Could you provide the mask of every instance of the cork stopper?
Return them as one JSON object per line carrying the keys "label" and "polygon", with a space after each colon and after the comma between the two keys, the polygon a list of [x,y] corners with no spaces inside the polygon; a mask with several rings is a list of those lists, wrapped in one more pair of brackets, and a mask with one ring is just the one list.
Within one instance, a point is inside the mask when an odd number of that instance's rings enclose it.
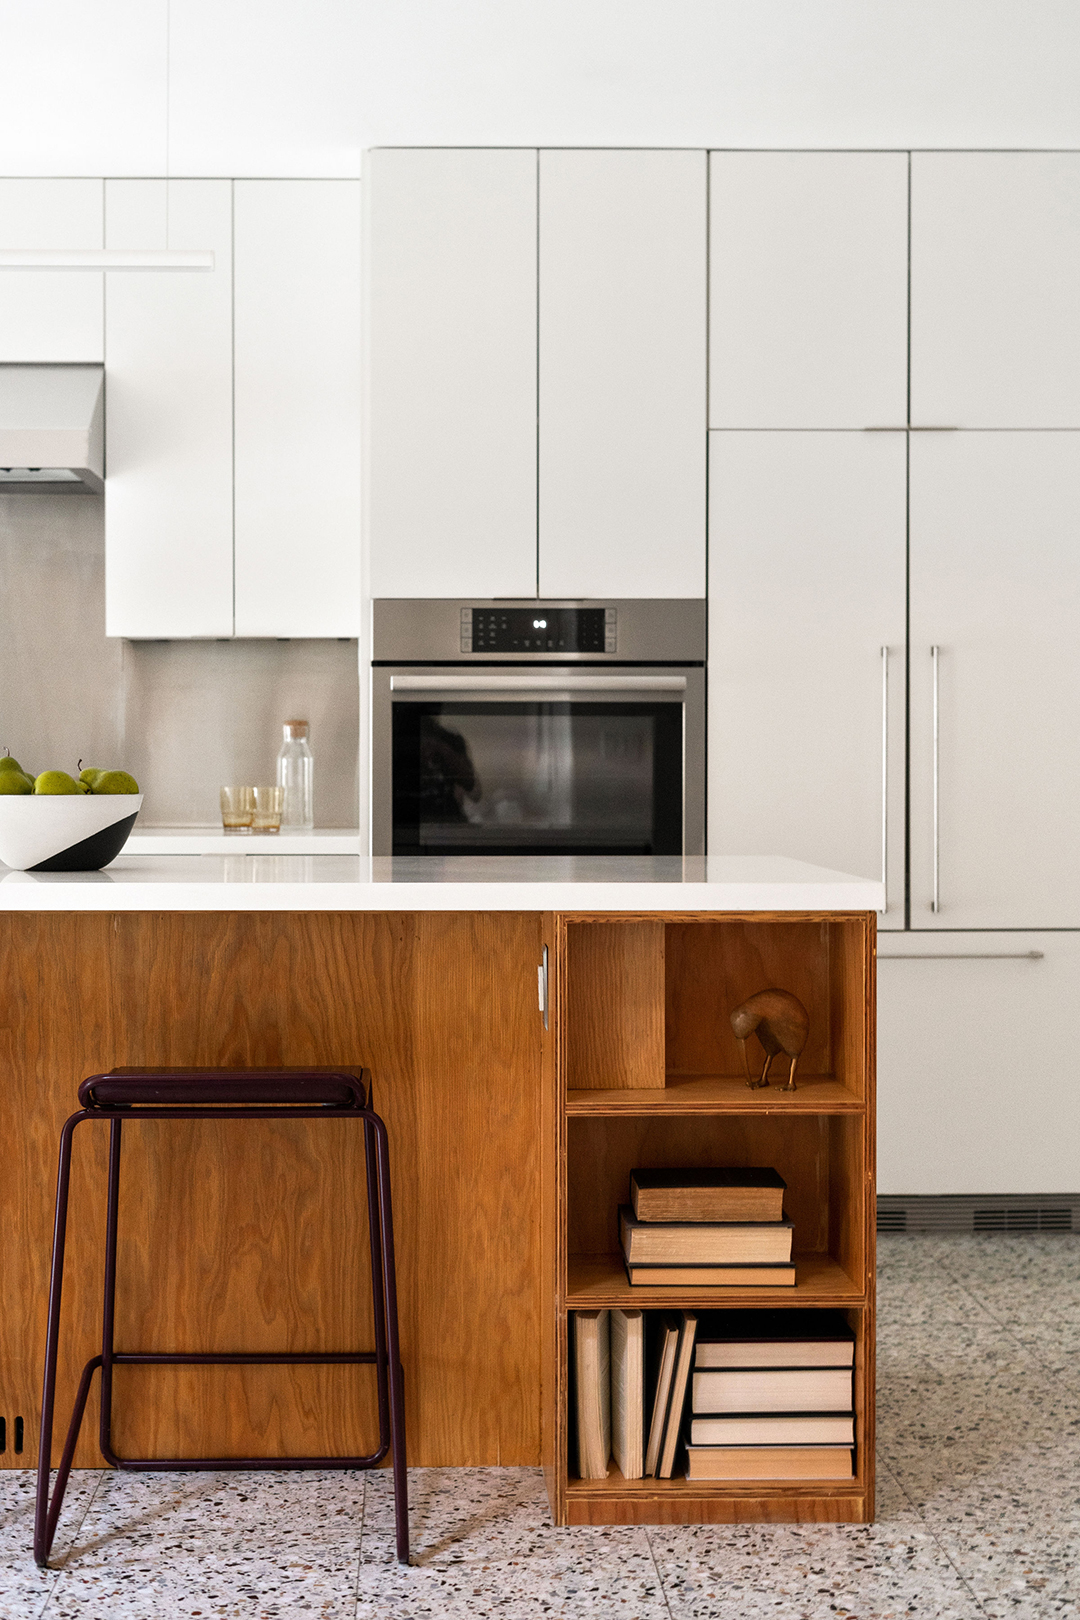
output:
{"label": "cork stopper", "polygon": [[283,727],[285,739],[306,739],[309,734],[309,721],[302,719],[285,720]]}

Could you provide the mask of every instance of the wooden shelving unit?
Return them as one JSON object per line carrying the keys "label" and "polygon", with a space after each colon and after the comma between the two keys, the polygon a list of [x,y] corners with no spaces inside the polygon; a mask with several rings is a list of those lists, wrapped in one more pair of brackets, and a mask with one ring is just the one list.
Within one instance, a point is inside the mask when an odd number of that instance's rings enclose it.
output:
{"label": "wooden shelving unit", "polygon": [[[553,1513],[559,1524],[772,1521],[869,1522],[874,1512],[874,913],[661,915],[561,914],[548,918],[550,1028],[545,1047],[543,1254],[553,1307],[545,1327],[542,1454]],[[649,1309],[841,1308],[855,1333],[856,1476],[850,1481],[694,1482],[685,1479],[625,1481],[613,1464],[606,1480],[583,1481],[569,1474],[568,1312],[615,1306]],[[786,1212],[793,1221],[797,1280],[794,1288],[631,1288],[618,1250],[617,1213],[632,1167],[682,1165],[773,1165],[787,1181]],[[795,992],[811,1013],[810,1035],[796,1093],[747,1089],[729,1012],[750,994],[774,984]]]}

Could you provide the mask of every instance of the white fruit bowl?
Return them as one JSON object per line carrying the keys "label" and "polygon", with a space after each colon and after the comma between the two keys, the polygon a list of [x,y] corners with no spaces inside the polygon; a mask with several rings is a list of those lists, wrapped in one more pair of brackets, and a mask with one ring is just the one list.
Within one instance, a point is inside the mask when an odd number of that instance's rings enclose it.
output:
{"label": "white fruit bowl", "polygon": [[142,803],[143,794],[35,795],[0,795],[0,862],[15,870],[56,871],[97,871],[116,857],[127,841]]}

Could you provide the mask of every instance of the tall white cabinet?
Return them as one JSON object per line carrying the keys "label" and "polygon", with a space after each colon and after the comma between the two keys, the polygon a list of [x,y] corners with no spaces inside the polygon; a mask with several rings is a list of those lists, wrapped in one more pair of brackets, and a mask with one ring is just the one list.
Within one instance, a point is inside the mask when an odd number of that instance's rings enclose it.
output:
{"label": "tall white cabinet", "polygon": [[888,906],[882,927],[904,926],[905,450],[903,434],[772,431],[710,434],[709,671],[709,850],[717,854],[781,854],[887,881]]}

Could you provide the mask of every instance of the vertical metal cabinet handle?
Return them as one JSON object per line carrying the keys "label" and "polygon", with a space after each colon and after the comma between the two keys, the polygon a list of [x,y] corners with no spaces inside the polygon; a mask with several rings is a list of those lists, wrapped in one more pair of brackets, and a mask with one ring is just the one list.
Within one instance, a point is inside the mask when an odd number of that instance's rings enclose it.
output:
{"label": "vertical metal cabinet handle", "polygon": [[882,770],[881,862],[881,880],[885,892],[883,914],[888,912],[888,869],[887,865],[888,853],[888,697],[889,647],[885,645],[880,648],[882,664],[882,746],[881,750]]}
{"label": "vertical metal cabinet handle", "polygon": [[933,864],[933,880],[932,913],[940,912],[940,763],[939,646],[934,644],[931,648],[932,670],[932,742],[933,746],[932,769]]}

